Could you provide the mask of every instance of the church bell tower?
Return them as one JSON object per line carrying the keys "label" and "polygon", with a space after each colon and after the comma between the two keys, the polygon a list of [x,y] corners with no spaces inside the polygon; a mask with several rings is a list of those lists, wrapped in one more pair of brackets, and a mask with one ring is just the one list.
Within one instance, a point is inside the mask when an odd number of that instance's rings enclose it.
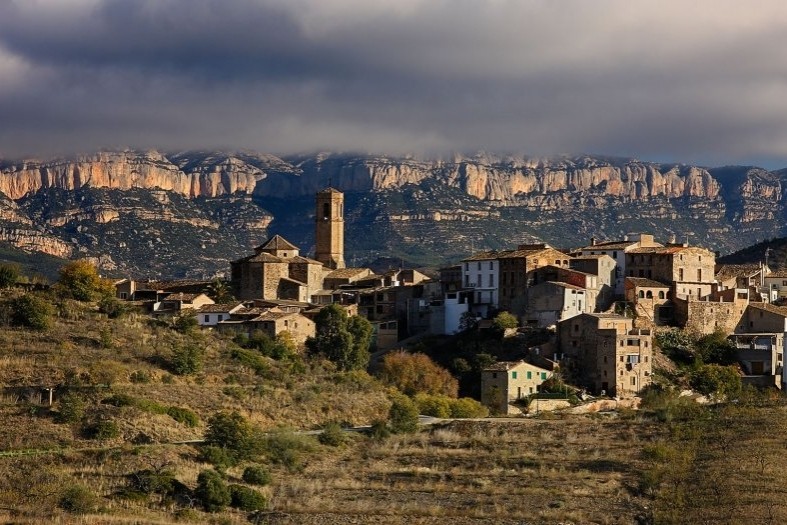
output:
{"label": "church bell tower", "polygon": [[317,193],[316,200],[316,250],[315,259],[327,267],[333,269],[345,268],[344,253],[344,221],[343,216],[344,194],[333,188],[327,188]]}

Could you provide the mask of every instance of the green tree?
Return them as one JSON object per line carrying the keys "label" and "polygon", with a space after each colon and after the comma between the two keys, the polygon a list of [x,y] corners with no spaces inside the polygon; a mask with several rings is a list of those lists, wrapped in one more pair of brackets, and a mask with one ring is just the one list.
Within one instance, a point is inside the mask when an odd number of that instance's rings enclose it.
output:
{"label": "green tree", "polygon": [[737,366],[723,366],[712,364],[700,366],[692,372],[689,379],[692,388],[705,395],[721,398],[729,398],[736,395],[741,392],[742,382]]}
{"label": "green tree", "polygon": [[400,393],[393,393],[391,396],[392,405],[389,411],[389,424],[393,433],[411,433],[417,431],[419,420],[418,408],[413,400],[406,396]]}
{"label": "green tree", "polygon": [[369,357],[369,345],[371,338],[372,328],[368,320],[358,316],[349,317],[345,309],[335,303],[322,309],[315,319],[317,328],[315,337],[307,339],[306,346],[310,353],[314,355],[322,355],[336,364],[340,370],[364,369],[368,365]]}
{"label": "green tree", "polygon": [[230,455],[238,459],[247,459],[255,455],[257,444],[256,434],[251,424],[239,412],[220,412],[215,414],[208,420],[207,429],[204,437],[206,445],[226,449]]}
{"label": "green tree", "polygon": [[32,294],[26,294],[13,299],[10,304],[11,308],[11,321],[13,325],[27,327],[36,330],[45,330],[50,327],[54,309],[50,303],[42,298]]}
{"label": "green tree", "polygon": [[60,269],[59,273],[58,290],[63,295],[81,301],[92,301],[104,296],[110,295],[114,295],[114,288],[110,282],[101,278],[96,267],[86,260],[79,260],[67,264]]}
{"label": "green tree", "polygon": [[516,317],[512,314],[508,312],[503,311],[496,316],[493,321],[493,326],[502,332],[506,329],[517,328],[518,326],[518,321]]}
{"label": "green tree", "polygon": [[217,303],[222,304],[228,303],[234,300],[231,289],[227,282],[217,278],[216,277],[208,286],[206,291],[208,296]]}
{"label": "green tree", "polygon": [[13,264],[2,264],[0,267],[0,288],[8,288],[12,286],[17,283],[20,277],[20,271],[18,266]]}
{"label": "green tree", "polygon": [[189,375],[197,373],[202,369],[203,359],[203,353],[201,349],[194,344],[185,344],[177,346],[173,351],[170,363],[170,368],[172,372],[178,375]]}
{"label": "green tree", "polygon": [[198,476],[195,492],[195,496],[200,500],[204,509],[209,512],[217,512],[222,510],[231,503],[231,494],[229,488],[220,474],[214,470],[203,470]]}

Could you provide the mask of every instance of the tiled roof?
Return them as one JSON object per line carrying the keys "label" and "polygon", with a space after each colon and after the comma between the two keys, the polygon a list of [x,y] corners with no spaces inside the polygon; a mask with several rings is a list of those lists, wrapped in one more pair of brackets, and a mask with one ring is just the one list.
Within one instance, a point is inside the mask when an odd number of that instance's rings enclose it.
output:
{"label": "tiled roof", "polygon": [[231,303],[217,304],[212,304],[204,305],[199,309],[199,313],[228,313],[230,312],[242,304],[242,302],[235,302]]}
{"label": "tiled roof", "polygon": [[481,252],[470,256],[461,260],[464,262],[474,261],[493,260],[497,259],[501,252],[496,251],[494,250]]}
{"label": "tiled roof", "polygon": [[769,303],[756,302],[749,303],[749,307],[757,308],[773,313],[787,317],[787,307],[782,307],[773,305]]}
{"label": "tiled roof", "polygon": [[584,291],[585,289],[581,287],[567,283],[555,281],[547,281],[546,283],[555,285],[564,288],[575,290],[582,290]]}
{"label": "tiled roof", "polygon": [[651,279],[636,277],[626,277],[626,281],[630,282],[637,287],[665,288],[670,288],[670,286],[660,282]]}
{"label": "tiled roof", "polygon": [[332,187],[328,187],[318,192],[318,194],[341,194],[342,192]]}
{"label": "tiled roof", "polygon": [[340,279],[351,278],[356,276],[365,272],[369,272],[370,270],[366,268],[344,268],[338,269],[332,271],[326,275],[325,279]]}
{"label": "tiled roof", "polygon": [[280,312],[268,311],[257,317],[250,320],[250,322],[273,321],[287,317],[293,316],[299,314],[292,312]]}
{"label": "tiled roof", "polygon": [[580,248],[584,251],[591,250],[624,250],[629,247],[633,245],[637,244],[638,241],[631,241],[615,240],[613,241],[608,241],[598,242],[595,244],[590,245]]}
{"label": "tiled roof", "polygon": [[787,278],[787,270],[777,270],[779,271],[774,271],[769,273],[764,277],[768,278]]}
{"label": "tiled roof", "polygon": [[762,270],[759,264],[722,264],[717,265],[716,276],[717,279],[723,279],[735,277],[750,277]]}
{"label": "tiled roof", "polygon": [[549,373],[549,370],[537,366],[527,362],[523,360],[517,361],[503,361],[494,363],[488,366],[483,369],[485,371],[507,371],[511,369],[524,364],[535,369],[544,371]]}
{"label": "tiled roof", "polygon": [[284,238],[277,234],[267,241],[264,244],[257,248],[257,250],[298,250],[298,248]]}
{"label": "tiled roof", "polygon": [[320,265],[324,264],[314,259],[298,255],[300,256],[296,256],[289,258],[285,259],[286,262],[293,263],[302,263]]}
{"label": "tiled roof", "polygon": [[190,302],[199,296],[205,294],[194,294],[178,293],[174,293],[169,295],[164,298],[165,301],[175,301]]}

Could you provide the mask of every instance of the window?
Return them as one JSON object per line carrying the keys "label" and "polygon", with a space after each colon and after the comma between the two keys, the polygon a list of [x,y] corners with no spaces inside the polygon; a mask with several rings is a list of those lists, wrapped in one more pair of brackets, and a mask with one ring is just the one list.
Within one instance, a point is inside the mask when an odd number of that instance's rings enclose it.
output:
{"label": "window", "polygon": [[658,294],[658,298],[660,299],[664,299],[665,297],[664,291],[659,291]]}
{"label": "window", "polygon": [[702,271],[701,269],[697,269],[697,279],[698,281],[702,281]]}
{"label": "window", "polygon": [[512,379],[517,379],[517,373],[516,371],[512,371]]}
{"label": "window", "polygon": [[626,362],[629,364],[638,364],[639,362],[639,355],[635,354],[630,354],[626,356]]}
{"label": "window", "polygon": [[489,277],[489,285],[490,287],[494,287],[494,278],[493,274],[490,274]]}
{"label": "window", "polygon": [[481,268],[481,262],[478,262],[477,265],[477,270],[479,270],[480,272]]}
{"label": "window", "polygon": [[528,379],[532,379],[532,373],[531,371],[527,371],[526,374],[526,378]]}
{"label": "window", "polygon": [[330,216],[330,207],[329,203],[324,203],[323,206],[323,220],[328,220]]}
{"label": "window", "polygon": [[612,257],[616,259],[617,257],[617,251],[613,251],[612,253]]}
{"label": "window", "polygon": [[684,272],[683,268],[679,268],[679,281],[683,281],[684,277]]}
{"label": "window", "polygon": [[621,355],[620,358],[620,362],[624,362],[624,356]]}
{"label": "window", "polygon": [[489,269],[492,270],[493,270],[493,263],[491,260],[489,263]]}
{"label": "window", "polygon": [[645,294],[643,290],[640,290],[638,293],[638,297],[640,298],[644,298],[645,296]]}
{"label": "window", "polygon": [[121,292],[120,294],[120,298],[124,300],[127,299],[127,293],[125,292]]}
{"label": "window", "polygon": [[205,315],[204,318],[204,322],[207,323],[209,322],[210,318],[210,316],[209,315]]}
{"label": "window", "polygon": [[495,372],[492,373],[492,378],[495,379],[497,378],[497,373]]}
{"label": "window", "polygon": [[653,297],[652,291],[648,290],[646,294],[646,298],[650,299],[654,298]]}
{"label": "window", "polygon": [[541,378],[542,380],[546,380],[547,378],[547,374],[546,372],[542,372],[541,374]]}
{"label": "window", "polygon": [[631,384],[632,386],[636,386],[636,377],[632,377],[631,380]]}

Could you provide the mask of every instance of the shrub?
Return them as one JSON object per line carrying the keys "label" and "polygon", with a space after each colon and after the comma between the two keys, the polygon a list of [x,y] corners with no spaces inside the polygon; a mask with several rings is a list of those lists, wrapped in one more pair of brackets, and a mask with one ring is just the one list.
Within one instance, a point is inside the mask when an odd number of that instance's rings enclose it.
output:
{"label": "shrub", "polygon": [[49,302],[33,294],[26,294],[11,300],[11,307],[12,311],[11,320],[13,325],[31,328],[35,330],[47,330],[51,325],[51,319],[54,313],[54,308]]}
{"label": "shrub", "polygon": [[369,435],[373,440],[380,441],[387,439],[390,435],[390,431],[386,422],[382,420],[373,421],[369,431]]}
{"label": "shrub", "polygon": [[143,370],[136,370],[130,374],[129,378],[130,382],[138,384],[143,383],[148,383],[151,381],[151,377],[149,373]]}
{"label": "shrub", "polygon": [[447,418],[451,416],[451,405],[452,400],[446,396],[436,395],[430,395],[421,393],[415,396],[415,401],[421,414],[439,418]]}
{"label": "shrub", "polygon": [[411,433],[416,431],[418,427],[419,419],[418,409],[414,402],[408,397],[399,393],[392,394],[392,405],[389,411],[389,422],[391,429],[394,433]]}
{"label": "shrub", "polygon": [[61,495],[59,502],[59,506],[68,512],[76,514],[86,514],[95,511],[98,506],[98,499],[94,493],[87,487],[83,485],[74,484],[66,488]]}
{"label": "shrub", "polygon": [[8,288],[12,286],[18,282],[20,277],[20,271],[18,265],[8,264],[2,264],[0,267],[0,288]]}
{"label": "shrub", "polygon": [[486,407],[476,400],[471,398],[461,398],[459,399],[451,400],[450,417],[455,418],[477,418],[486,417],[490,414]]}
{"label": "shrub", "polygon": [[83,429],[83,434],[86,438],[100,440],[105,440],[117,438],[120,434],[119,428],[116,422],[109,420],[100,420],[86,425]]}
{"label": "shrub", "polygon": [[692,372],[689,379],[692,388],[703,394],[718,397],[730,397],[738,394],[741,390],[742,382],[737,367],[731,366],[712,365],[702,365]]}
{"label": "shrub", "polygon": [[157,470],[145,469],[129,475],[131,487],[135,490],[147,494],[171,494],[174,490],[176,480],[173,472],[166,470]]}
{"label": "shrub", "polygon": [[127,311],[127,306],[115,297],[111,296],[104,296],[98,303],[99,312],[106,314],[108,318],[113,319],[122,317]]}
{"label": "shrub", "polygon": [[176,421],[189,427],[193,428],[199,425],[200,420],[196,413],[188,409],[184,408],[172,406],[166,409],[166,413]]}
{"label": "shrub", "polygon": [[198,476],[195,492],[195,496],[199,499],[204,509],[209,512],[217,512],[223,510],[231,501],[231,496],[230,491],[221,475],[214,470],[203,470]]}
{"label": "shrub", "polygon": [[254,370],[257,375],[262,375],[268,372],[271,367],[261,355],[251,350],[243,348],[233,348],[232,353],[232,358]]}
{"label": "shrub", "polygon": [[247,483],[262,486],[268,485],[271,481],[271,475],[268,470],[260,466],[248,466],[244,471],[242,477],[243,481]]}
{"label": "shrub", "polygon": [[263,510],[267,508],[268,502],[266,497],[258,491],[241,485],[234,484],[229,486],[231,498],[231,506],[240,510],[251,511]]}
{"label": "shrub", "polygon": [[304,466],[304,454],[314,450],[314,440],[309,436],[295,434],[289,431],[280,431],[269,434],[262,439],[262,447],[268,459],[273,463],[282,465],[292,472],[301,470]]}
{"label": "shrub", "polygon": [[111,282],[101,279],[96,268],[90,262],[83,260],[79,260],[67,264],[60,269],[60,277],[58,283],[58,289],[62,295],[81,301],[90,301],[94,300],[98,297],[107,296],[114,294],[114,288]]}
{"label": "shrub", "polygon": [[458,390],[458,382],[447,370],[434,363],[428,356],[422,353],[416,353],[412,354],[404,351],[386,353],[379,377],[384,382],[395,387],[406,395],[413,396],[418,393],[441,394],[456,397]]}
{"label": "shrub", "polygon": [[173,325],[176,331],[186,334],[192,332],[198,328],[199,324],[196,318],[190,311],[186,311],[186,312],[176,317],[174,321]]}
{"label": "shrub", "polygon": [[330,422],[324,426],[322,433],[318,435],[318,440],[321,444],[335,447],[343,445],[346,441],[347,437],[342,429],[340,424],[336,422]]}
{"label": "shrub", "polygon": [[138,400],[134,397],[130,395],[122,393],[115,393],[101,401],[102,404],[106,404],[117,407],[132,406],[136,406]]}
{"label": "shrub", "polygon": [[60,423],[75,423],[79,421],[84,417],[85,411],[85,402],[81,397],[73,393],[68,393],[61,398],[60,403],[59,410],[56,416],[56,421]]}
{"label": "shrub", "polygon": [[201,447],[200,460],[222,470],[237,465],[238,461],[232,452],[224,448],[213,445]]}
{"label": "shrub", "polygon": [[191,375],[197,373],[202,369],[203,359],[203,355],[202,350],[193,344],[188,344],[184,345],[180,345],[173,350],[172,356],[170,362],[170,370],[177,375]]}

